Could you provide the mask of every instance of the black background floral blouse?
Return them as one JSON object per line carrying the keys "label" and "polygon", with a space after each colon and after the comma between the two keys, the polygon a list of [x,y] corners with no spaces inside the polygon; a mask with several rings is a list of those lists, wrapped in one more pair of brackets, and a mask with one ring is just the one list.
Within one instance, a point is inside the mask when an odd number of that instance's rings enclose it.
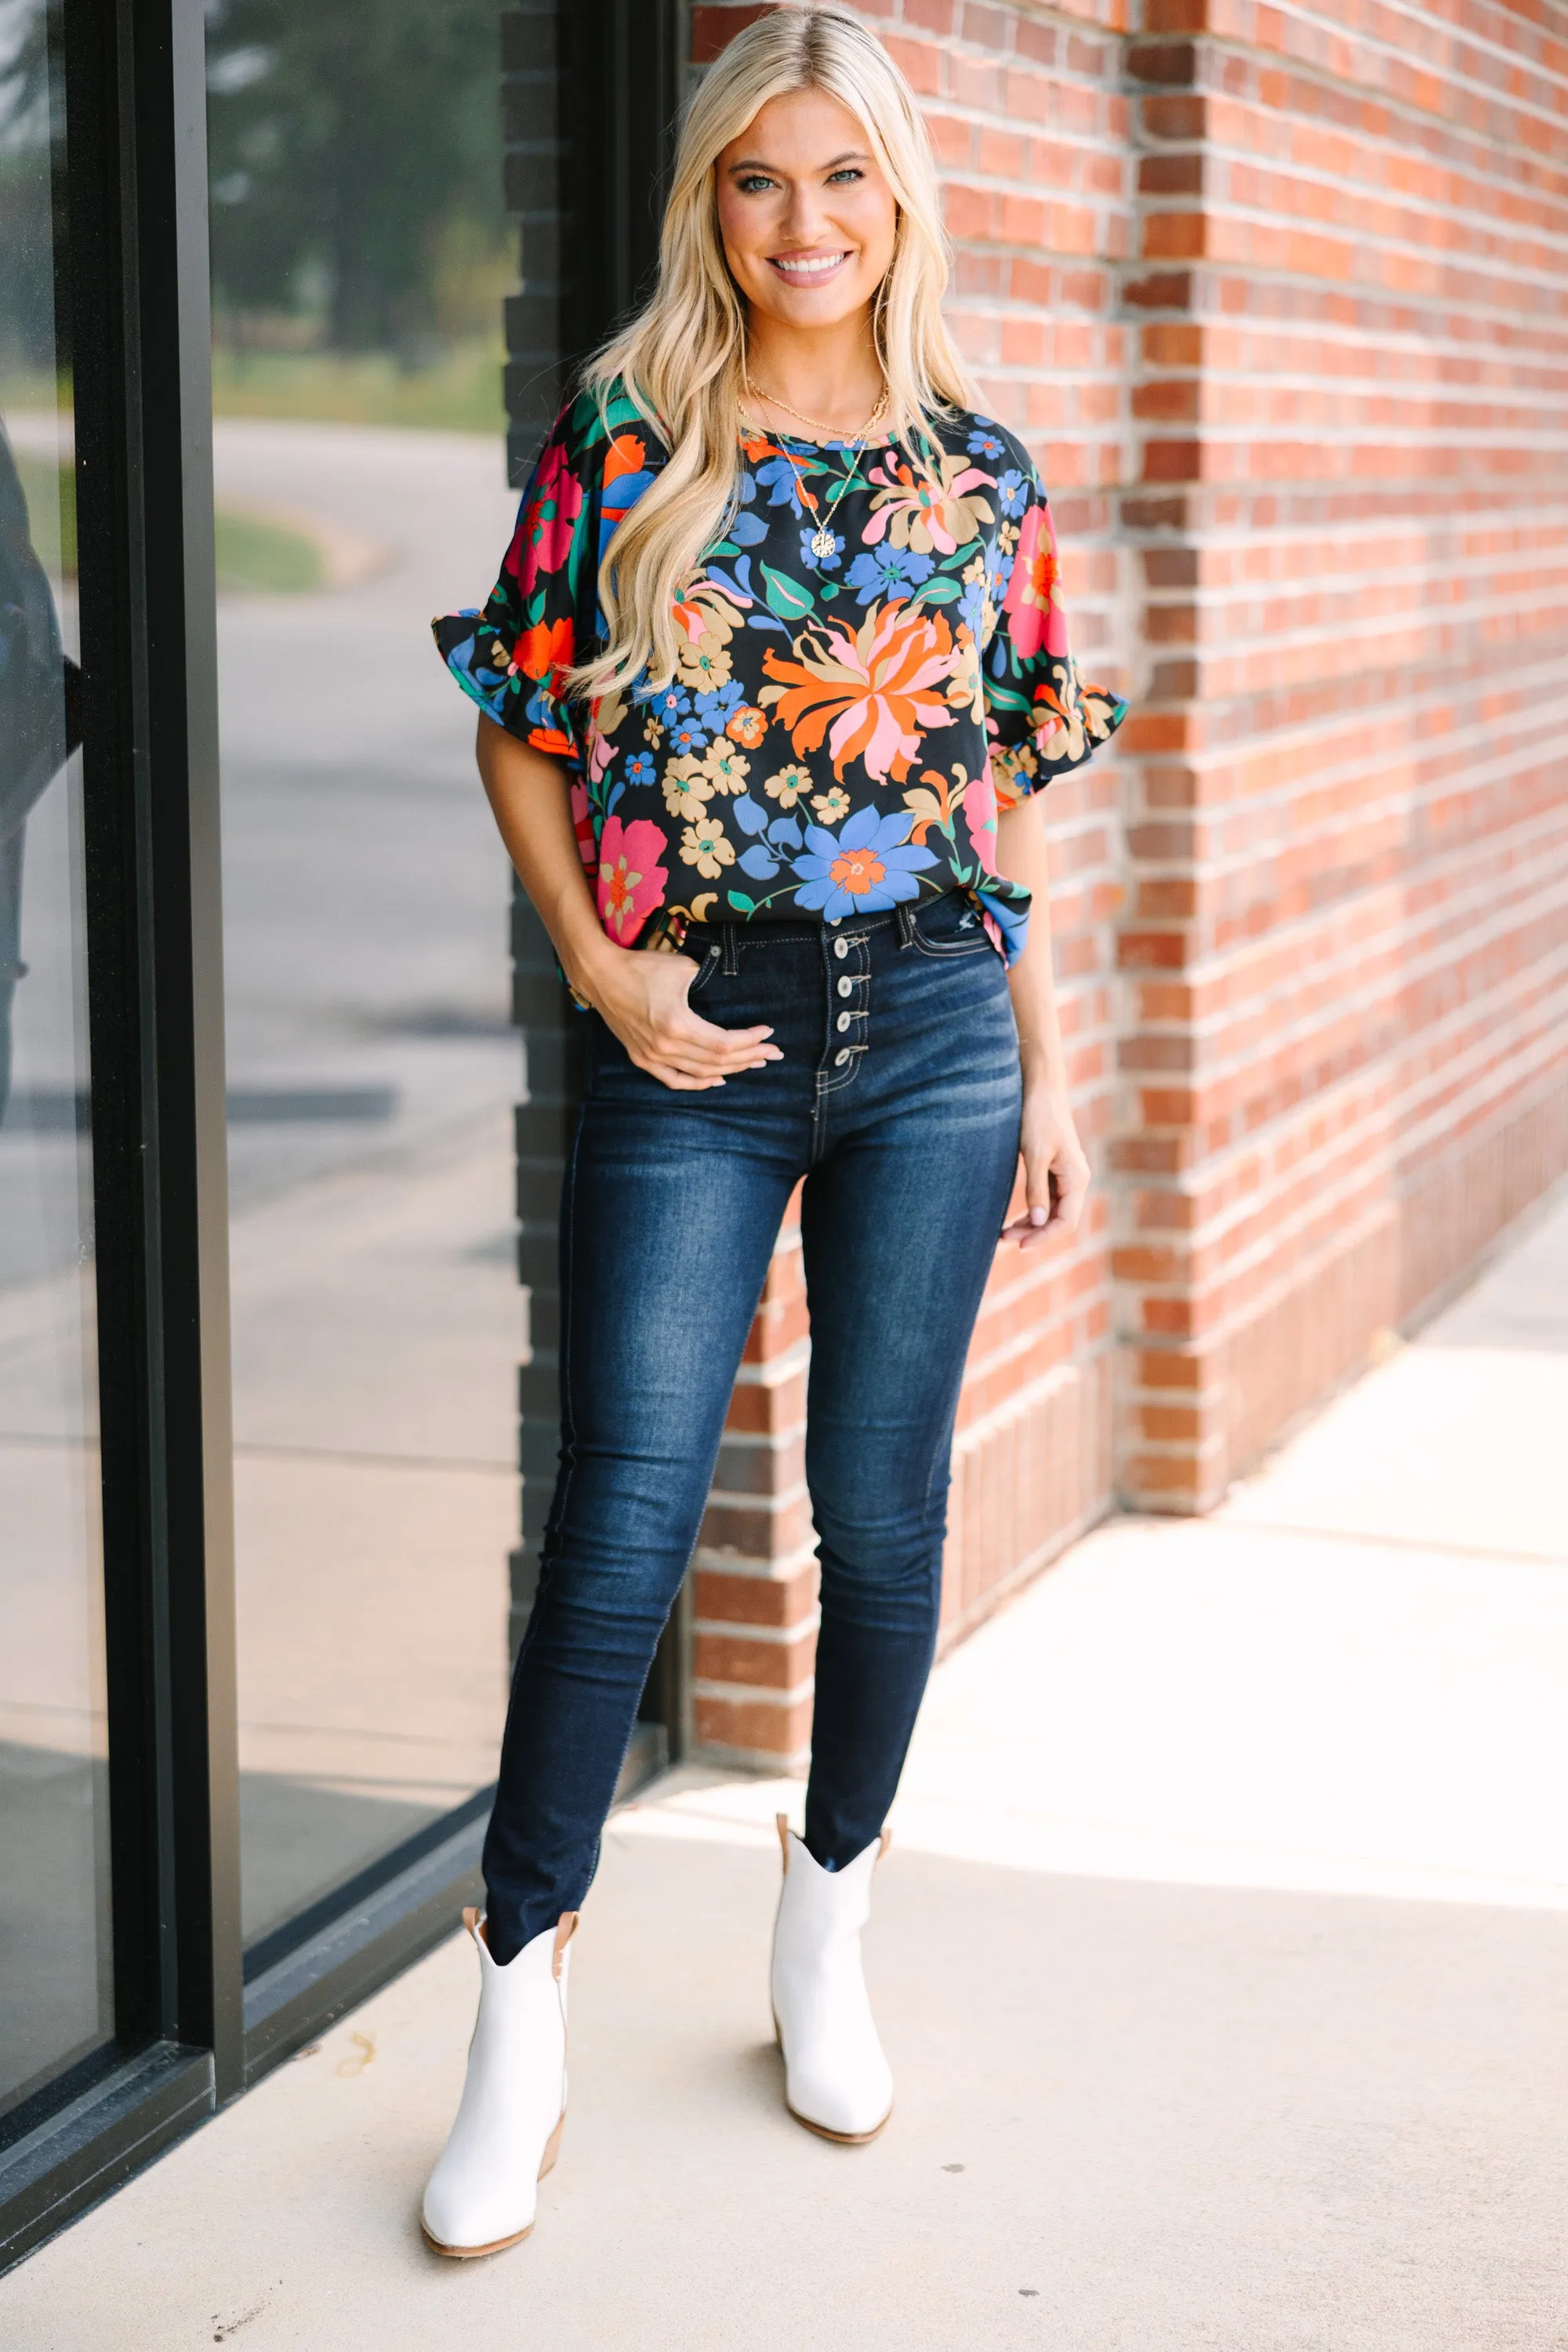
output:
{"label": "black background floral blouse", "polygon": [[[1008,961],[1023,948],[1029,894],[995,874],[995,812],[1087,759],[1121,721],[1123,702],[1079,680],[1068,649],[1048,503],[1026,451],[1004,428],[966,412],[935,419],[916,454],[898,442],[865,449],[745,432],[739,499],[726,534],[710,547],[679,599],[680,665],[669,686],[584,701],[563,696],[562,673],[604,644],[597,568],[617,524],[653,479],[666,454],[647,421],[617,387],[605,410],[584,393],[557,423],[531,478],[500,578],[484,610],[437,621],[437,646],[459,683],[496,722],[570,766],[576,832],[605,932],[624,945],[682,933],[687,920],[839,919],[957,888],[973,897]],[[832,553],[812,548],[831,507]]]}

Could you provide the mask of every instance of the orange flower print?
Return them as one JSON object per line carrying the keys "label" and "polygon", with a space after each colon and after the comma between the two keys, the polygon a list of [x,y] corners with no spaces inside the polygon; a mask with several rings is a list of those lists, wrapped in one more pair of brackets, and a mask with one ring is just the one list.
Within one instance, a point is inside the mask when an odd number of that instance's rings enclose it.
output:
{"label": "orange flower print", "polygon": [[1034,723],[1034,740],[1037,751],[1047,760],[1081,761],[1085,751],[1084,715],[1079,698],[1064,678],[1063,683],[1068,689],[1066,697],[1048,683],[1037,686],[1031,716]]}
{"label": "orange flower print", "polygon": [[868,845],[860,848],[841,849],[829,865],[828,877],[837,888],[852,898],[863,898],[885,879],[887,868],[874,848]]}
{"label": "orange flower print", "polygon": [[776,683],[762,689],[759,701],[777,704],[797,753],[814,751],[826,740],[839,780],[848,760],[859,758],[873,779],[903,781],[926,733],[953,722],[944,694],[955,663],[953,641],[945,617],[895,603],[871,609],[857,632],[834,620],[819,624],[820,635],[808,629],[794,641],[795,662],[784,661],[770,647],[764,655],[763,669]]}
{"label": "orange flower print", "polygon": [[540,623],[523,632],[515,643],[511,660],[516,670],[536,681],[547,680],[554,692],[560,673],[571,666],[574,659],[574,629],[571,618],[564,618],[551,624]]}
{"label": "orange flower print", "polygon": [[731,739],[748,750],[756,750],[763,742],[769,723],[765,713],[753,706],[742,705],[732,713],[727,723],[725,731]]}

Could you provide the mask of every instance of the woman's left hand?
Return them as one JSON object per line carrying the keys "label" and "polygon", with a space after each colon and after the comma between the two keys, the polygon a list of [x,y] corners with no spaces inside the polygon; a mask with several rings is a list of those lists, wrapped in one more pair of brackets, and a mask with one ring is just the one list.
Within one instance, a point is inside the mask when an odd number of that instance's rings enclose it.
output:
{"label": "woman's left hand", "polygon": [[1026,1178],[1026,1213],[1004,1229],[1003,1238],[1016,1240],[1023,1249],[1045,1241],[1055,1227],[1070,1233],[1077,1228],[1090,1179],[1089,1165],[1079,1139],[1071,1112],[1062,1093],[1045,1086],[1026,1082],[1020,1146]]}

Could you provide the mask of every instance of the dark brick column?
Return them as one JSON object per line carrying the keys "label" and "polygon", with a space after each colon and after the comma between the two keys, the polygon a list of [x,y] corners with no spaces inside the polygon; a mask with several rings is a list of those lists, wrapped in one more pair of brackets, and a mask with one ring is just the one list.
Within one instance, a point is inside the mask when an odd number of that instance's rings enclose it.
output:
{"label": "dark brick column", "polygon": [[[568,394],[574,367],[634,305],[655,265],[661,191],[679,102],[679,0],[521,0],[501,17],[506,198],[520,225],[521,290],[506,305],[509,478],[522,488],[539,446]],[[542,925],[519,889],[512,914],[513,1017],[525,1040],[526,1094],[517,1115],[519,1273],[530,1294],[529,1356],[520,1371],[520,1458],[523,1482],[521,1543],[511,1556],[511,1635],[514,1653],[537,1587],[539,1545],[553,1485],[558,1432],[558,1203],[563,1168],[583,1083],[584,1018],[570,1006]],[[660,1722],[673,1723],[668,1661],[650,1686],[649,1707]]]}

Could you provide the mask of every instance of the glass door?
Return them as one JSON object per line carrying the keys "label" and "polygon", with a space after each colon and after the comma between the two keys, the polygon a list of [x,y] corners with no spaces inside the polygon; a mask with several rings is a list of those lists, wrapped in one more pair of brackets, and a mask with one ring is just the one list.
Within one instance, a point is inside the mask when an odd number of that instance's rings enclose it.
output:
{"label": "glass door", "polygon": [[22,2126],[29,2098],[112,2033],[104,1687],[81,795],[76,712],[75,479],[64,205],[65,124],[57,13],[37,0],[0,0],[0,2141]]}
{"label": "glass door", "polygon": [[279,1950],[337,1890],[475,1796],[492,1779],[508,1683],[508,1559],[519,1526],[515,1381],[524,1329],[513,1208],[513,1113],[522,1087],[520,1042],[510,1020],[509,872],[473,770],[471,716],[437,662],[430,616],[485,593],[511,527],[500,391],[502,299],[515,269],[501,198],[496,18],[447,0],[369,11],[341,0],[222,0],[207,12],[216,522],[228,1079],[243,1905],[247,1945]]}

